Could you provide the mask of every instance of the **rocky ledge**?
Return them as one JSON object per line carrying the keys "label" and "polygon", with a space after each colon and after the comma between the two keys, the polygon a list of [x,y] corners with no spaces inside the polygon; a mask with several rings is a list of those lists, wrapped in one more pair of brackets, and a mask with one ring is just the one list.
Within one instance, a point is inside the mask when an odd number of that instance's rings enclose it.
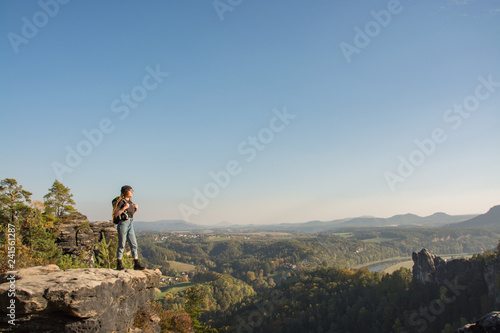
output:
{"label": "rocky ledge", "polygon": [[469,324],[462,327],[456,330],[456,333],[496,333],[500,332],[500,312],[495,311],[486,315],[481,318],[474,324]]}
{"label": "rocky ledge", "polygon": [[[118,271],[109,269],[87,268],[62,271],[55,265],[48,265],[21,269],[14,274],[8,272],[0,275],[0,331],[7,332],[127,332],[132,328],[134,319],[139,308],[154,299],[154,288],[158,287],[161,274],[159,270],[150,270],[138,271],[130,270]],[[15,296],[11,293],[15,285]],[[12,300],[14,300],[14,310],[12,310]],[[14,317],[14,322],[9,322]]]}

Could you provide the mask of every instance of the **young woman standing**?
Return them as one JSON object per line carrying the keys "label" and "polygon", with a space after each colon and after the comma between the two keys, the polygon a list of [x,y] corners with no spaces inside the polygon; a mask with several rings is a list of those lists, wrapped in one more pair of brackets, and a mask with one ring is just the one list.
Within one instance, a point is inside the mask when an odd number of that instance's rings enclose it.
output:
{"label": "young woman standing", "polygon": [[136,235],[133,226],[133,217],[138,208],[138,205],[133,203],[131,199],[133,195],[133,190],[131,186],[126,185],[121,187],[121,195],[117,200],[113,210],[113,218],[120,217],[117,227],[118,235],[118,245],[116,259],[117,257],[117,270],[123,270],[122,258],[126,243],[128,240],[134,261],[134,270],[145,270],[144,266],[140,264],[138,257]]}

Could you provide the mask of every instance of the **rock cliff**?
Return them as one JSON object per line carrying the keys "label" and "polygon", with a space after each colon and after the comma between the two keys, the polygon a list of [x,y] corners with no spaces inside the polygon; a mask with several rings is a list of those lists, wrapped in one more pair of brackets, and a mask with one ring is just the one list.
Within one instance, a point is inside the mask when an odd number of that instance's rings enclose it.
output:
{"label": "rock cliff", "polygon": [[479,274],[483,275],[486,284],[488,288],[488,295],[495,304],[500,304],[500,285],[498,281],[500,281],[500,257],[497,257],[485,264],[481,261],[477,260],[457,259],[446,261],[439,257],[430,253],[427,249],[422,249],[419,253],[413,252],[412,257],[414,263],[413,270],[413,280],[423,284],[430,283],[442,286],[460,276],[470,276],[474,274]]}
{"label": "rock cliff", "polygon": [[495,304],[500,305],[500,256],[495,259],[488,262],[484,269],[484,275],[486,283],[488,287],[488,293],[493,300],[494,298]]}
{"label": "rock cliff", "polygon": [[[146,304],[154,298],[154,288],[158,287],[161,274],[159,270],[149,270],[139,271],[129,270],[119,271],[108,269],[87,268],[62,271],[55,265],[49,265],[20,269],[15,275],[15,283],[9,272],[0,275],[0,312],[1,316],[0,331],[7,332],[127,332],[132,328],[135,316],[140,307]],[[11,301],[15,301],[15,310],[8,312]],[[8,323],[11,318],[13,312],[15,317],[15,326]],[[9,295],[12,289],[12,284],[15,284],[15,296]]]}
{"label": "rock cliff", "polygon": [[90,223],[85,215],[75,215],[64,219],[63,219],[59,226],[60,232],[55,243],[64,250],[64,254],[70,254],[76,258],[80,258],[83,262],[91,263],[95,262],[95,258],[98,254],[98,249],[97,244],[102,240],[103,236],[108,240],[113,239],[117,236],[117,232],[113,223],[109,221],[99,221]]}
{"label": "rock cliff", "polygon": [[413,271],[413,279],[420,283],[432,283],[442,285],[447,281],[451,281],[459,275],[464,275],[476,273],[480,273],[483,274],[485,266],[482,262],[474,260],[460,259],[455,259],[446,261],[435,255],[431,255],[427,249],[422,249],[419,253],[413,252],[412,257],[414,262]]}

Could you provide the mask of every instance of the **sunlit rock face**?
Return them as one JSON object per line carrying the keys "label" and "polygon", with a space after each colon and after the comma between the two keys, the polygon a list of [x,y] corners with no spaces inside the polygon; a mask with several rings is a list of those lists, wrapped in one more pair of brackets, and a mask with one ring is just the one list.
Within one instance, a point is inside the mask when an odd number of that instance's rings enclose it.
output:
{"label": "sunlit rock face", "polygon": [[[87,268],[62,271],[55,265],[50,265],[20,269],[16,274],[6,273],[0,275],[0,309],[2,321],[0,325],[3,331],[14,332],[127,332],[132,327],[135,316],[139,308],[154,299],[154,289],[158,287],[161,274],[160,270],[148,270],[140,271],[128,270],[120,271],[109,269]],[[8,324],[7,308],[13,298],[15,302],[15,326]],[[12,283],[15,283],[15,297],[9,295]]]}

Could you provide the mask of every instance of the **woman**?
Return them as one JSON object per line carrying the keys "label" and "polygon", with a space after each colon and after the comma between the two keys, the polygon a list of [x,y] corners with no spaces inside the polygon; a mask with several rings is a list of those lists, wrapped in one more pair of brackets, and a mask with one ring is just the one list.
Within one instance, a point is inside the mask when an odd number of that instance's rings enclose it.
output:
{"label": "woman", "polygon": [[134,270],[145,270],[144,266],[140,264],[138,257],[137,246],[137,242],[133,225],[133,214],[138,210],[138,205],[133,203],[131,199],[133,195],[133,190],[131,186],[126,185],[121,188],[121,195],[117,200],[113,212],[113,218],[120,217],[120,219],[117,225],[118,236],[117,261],[117,270],[123,270],[122,258],[126,243],[128,240],[134,260]]}

